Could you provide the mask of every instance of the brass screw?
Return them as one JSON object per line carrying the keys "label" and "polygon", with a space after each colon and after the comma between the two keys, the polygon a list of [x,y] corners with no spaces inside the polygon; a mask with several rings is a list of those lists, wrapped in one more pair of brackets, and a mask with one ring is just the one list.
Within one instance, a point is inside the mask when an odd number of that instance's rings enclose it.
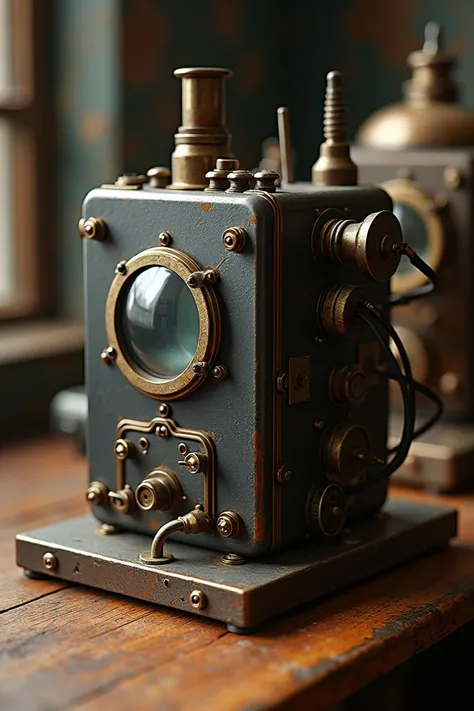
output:
{"label": "brass screw", "polygon": [[91,217],[86,219],[82,218],[78,223],[79,233],[81,237],[85,237],[89,239],[101,241],[105,239],[106,233],[106,223],[100,218]]}
{"label": "brass screw", "polygon": [[239,253],[244,249],[247,237],[247,231],[242,227],[232,227],[227,230],[223,233],[222,240],[223,246],[229,251]]}
{"label": "brass screw", "polygon": [[213,285],[217,282],[219,278],[219,274],[217,270],[215,269],[209,269],[205,271],[204,276],[204,281],[208,284]]}
{"label": "brass screw", "polygon": [[277,390],[280,392],[285,392],[288,390],[289,384],[289,378],[288,373],[282,373],[277,376]]}
{"label": "brass screw", "polygon": [[167,247],[171,245],[172,241],[172,236],[167,232],[161,232],[158,236],[159,241],[162,246]]}
{"label": "brass screw", "polygon": [[169,431],[167,426],[163,425],[157,427],[155,433],[159,436],[163,438],[168,438],[169,436]]}
{"label": "brass screw", "polygon": [[462,176],[461,171],[457,168],[453,166],[447,166],[444,171],[444,182],[446,186],[452,189],[457,189],[461,187],[462,181]]}
{"label": "brass screw", "polygon": [[241,523],[240,518],[238,515],[231,511],[227,511],[222,513],[218,516],[216,524],[216,528],[219,534],[223,537],[228,537],[237,536],[239,532]]}
{"label": "brass screw", "polygon": [[43,555],[43,559],[42,557],[44,567],[49,571],[53,571],[57,569],[58,565],[58,560],[56,556],[51,552],[47,552]]}
{"label": "brass screw", "polygon": [[189,601],[192,607],[196,609],[204,609],[207,605],[207,598],[203,591],[195,590],[191,592],[189,597]]}
{"label": "brass screw", "polygon": [[159,414],[163,417],[167,417],[170,413],[170,409],[168,405],[163,403],[163,404],[160,405],[158,410]]}
{"label": "brass screw", "polygon": [[114,451],[117,458],[121,460],[125,460],[130,455],[132,450],[131,443],[126,440],[127,439],[117,439],[114,445]]}
{"label": "brass screw", "polygon": [[114,348],[110,346],[107,346],[101,353],[100,357],[103,363],[105,364],[109,364],[116,359],[117,354]]}
{"label": "brass screw", "polygon": [[100,525],[99,532],[102,535],[114,535],[118,533],[119,529],[115,526],[111,524],[104,523]]}
{"label": "brass screw", "polygon": [[191,288],[199,288],[201,285],[201,281],[196,273],[193,273],[188,276],[187,281],[187,285]]}
{"label": "brass screw", "polygon": [[216,379],[221,380],[225,379],[228,375],[228,370],[226,366],[221,364],[214,366],[212,370],[212,376]]}
{"label": "brass screw", "polygon": [[115,272],[116,274],[125,275],[127,272],[126,260],[122,260],[116,265]]}
{"label": "brass screw", "polygon": [[198,473],[205,471],[206,467],[206,457],[203,453],[199,452],[191,452],[186,455],[184,460],[184,464],[188,472],[193,474]]}
{"label": "brass screw", "polygon": [[198,376],[203,376],[206,374],[208,367],[208,363],[204,362],[197,362],[193,364],[192,369],[193,373]]}
{"label": "brass screw", "polygon": [[292,477],[292,474],[288,467],[284,466],[280,467],[277,473],[277,478],[278,482],[282,484],[286,484],[290,482]]}

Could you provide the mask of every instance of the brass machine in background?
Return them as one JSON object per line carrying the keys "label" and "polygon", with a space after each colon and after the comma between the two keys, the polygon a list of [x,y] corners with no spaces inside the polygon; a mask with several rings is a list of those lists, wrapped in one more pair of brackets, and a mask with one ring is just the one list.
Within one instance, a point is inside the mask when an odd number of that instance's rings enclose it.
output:
{"label": "brass machine in background", "polygon": [[[280,110],[280,126],[287,139],[282,190],[278,173],[267,169],[251,174],[232,156],[225,115],[224,86],[229,70],[190,67],[175,72],[183,81],[183,122],[177,133],[171,169],[153,166],[146,175],[126,174],[87,195],[79,228],[84,244],[86,284],[86,365],[89,411],[87,436],[90,478],[86,494],[92,515],[17,536],[17,561],[30,576],[47,575],[90,585],[224,621],[232,632],[248,631],[270,617],[445,543],[456,532],[456,514],[453,510],[391,500],[384,508],[390,474],[403,463],[416,432],[413,378],[405,352],[389,322],[389,282],[405,254],[432,279],[436,278],[404,242],[387,193],[378,188],[359,185],[346,137],[341,75],[335,71],[328,76],[325,115],[325,140],[313,171],[314,185],[291,183],[288,113]],[[406,409],[401,441],[387,451],[388,381],[392,376],[399,383]],[[390,350],[390,335],[397,343],[401,367]]]}
{"label": "brass machine in background", "polygon": [[[474,113],[458,103],[458,88],[452,76],[457,57],[444,49],[439,26],[432,21],[426,25],[424,48],[410,54],[407,61],[413,75],[403,86],[404,101],[380,109],[367,119],[358,132],[353,153],[359,166],[361,182],[380,184],[391,196],[406,239],[438,273],[438,288],[420,303],[401,305],[393,310],[393,320],[411,359],[416,379],[433,389],[443,400],[445,408],[442,422],[415,443],[405,464],[395,477],[397,481],[442,491],[457,489],[474,478],[474,325],[472,308],[474,292],[474,214],[472,209],[474,165]],[[400,293],[426,286],[425,277],[407,265],[403,265],[392,281],[393,290]]]}

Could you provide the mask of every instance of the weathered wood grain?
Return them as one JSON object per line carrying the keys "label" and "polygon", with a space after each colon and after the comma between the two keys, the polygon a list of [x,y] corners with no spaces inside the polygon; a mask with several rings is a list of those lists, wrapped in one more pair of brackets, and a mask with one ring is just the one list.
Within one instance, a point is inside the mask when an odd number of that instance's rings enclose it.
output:
{"label": "weathered wood grain", "polygon": [[[13,511],[17,507],[23,528],[49,523],[63,512],[66,517],[76,505],[82,507],[85,463],[62,443],[38,443],[41,458],[35,459],[35,449],[9,454],[12,474],[8,488],[18,481],[13,469],[21,471],[22,486],[33,493],[32,484],[42,480],[48,495],[38,494],[36,502],[17,492],[9,492],[10,515],[1,514],[2,538],[0,545],[0,595],[9,601],[0,617],[0,708],[10,711],[58,711],[148,710],[173,711],[194,709],[198,703],[211,711],[255,711],[259,709],[322,709],[342,699],[474,618],[474,549],[461,541],[454,547],[420,559],[269,624],[257,635],[240,637],[228,634],[221,624],[87,588],[65,587],[55,582],[24,581],[7,554],[15,528]],[[464,540],[474,540],[474,501],[461,496],[461,531]],[[58,463],[42,469],[49,456]],[[30,587],[23,596],[18,586],[26,584]],[[24,464],[36,461],[36,468]]]}

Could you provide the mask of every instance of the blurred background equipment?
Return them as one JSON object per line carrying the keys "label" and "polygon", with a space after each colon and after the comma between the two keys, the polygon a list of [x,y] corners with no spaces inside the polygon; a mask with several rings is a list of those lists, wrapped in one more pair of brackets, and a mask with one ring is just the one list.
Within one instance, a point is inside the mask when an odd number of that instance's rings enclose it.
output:
{"label": "blurred background equipment", "polygon": [[[404,101],[379,109],[360,127],[354,152],[363,182],[378,183],[391,195],[405,238],[438,273],[438,289],[420,303],[401,305],[393,309],[393,320],[410,356],[416,378],[437,392],[445,404],[444,421],[413,444],[409,458],[396,479],[440,490],[456,489],[473,477],[474,453],[474,331],[472,312],[474,293],[474,215],[472,211],[472,188],[474,164],[474,113],[458,102],[458,87],[453,78],[456,56],[444,49],[440,28],[435,22],[426,24],[423,49],[410,53],[407,60],[413,76],[403,86]],[[408,263],[402,266],[392,280],[392,291],[402,294],[425,285],[427,280]]]}

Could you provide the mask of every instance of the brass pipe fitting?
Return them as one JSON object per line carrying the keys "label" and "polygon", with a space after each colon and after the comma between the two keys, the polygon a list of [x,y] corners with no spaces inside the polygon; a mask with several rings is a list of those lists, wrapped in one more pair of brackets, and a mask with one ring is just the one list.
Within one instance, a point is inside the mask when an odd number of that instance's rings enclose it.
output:
{"label": "brass pipe fitting", "polygon": [[135,496],[136,502],[140,509],[147,511],[149,510],[170,511],[177,508],[182,498],[182,489],[178,478],[171,472],[164,469],[158,469],[151,472],[138,486],[135,492]]}
{"label": "brass pipe fitting", "polygon": [[172,155],[172,183],[169,187],[173,189],[205,189],[208,185],[205,175],[214,169],[218,158],[233,157],[230,147],[231,137],[226,125],[225,79],[232,75],[231,70],[218,68],[182,68],[175,70],[174,75],[182,80],[182,124],[175,135],[175,149]]}
{"label": "brass pipe fitting", "polygon": [[210,531],[213,525],[213,521],[204,511],[202,506],[198,504],[192,511],[165,524],[160,528],[153,539],[150,551],[146,551],[140,555],[140,560],[151,565],[159,565],[169,562],[173,559],[173,555],[164,553],[164,545],[169,536],[173,533],[178,532],[182,532],[188,534],[196,534]]}

